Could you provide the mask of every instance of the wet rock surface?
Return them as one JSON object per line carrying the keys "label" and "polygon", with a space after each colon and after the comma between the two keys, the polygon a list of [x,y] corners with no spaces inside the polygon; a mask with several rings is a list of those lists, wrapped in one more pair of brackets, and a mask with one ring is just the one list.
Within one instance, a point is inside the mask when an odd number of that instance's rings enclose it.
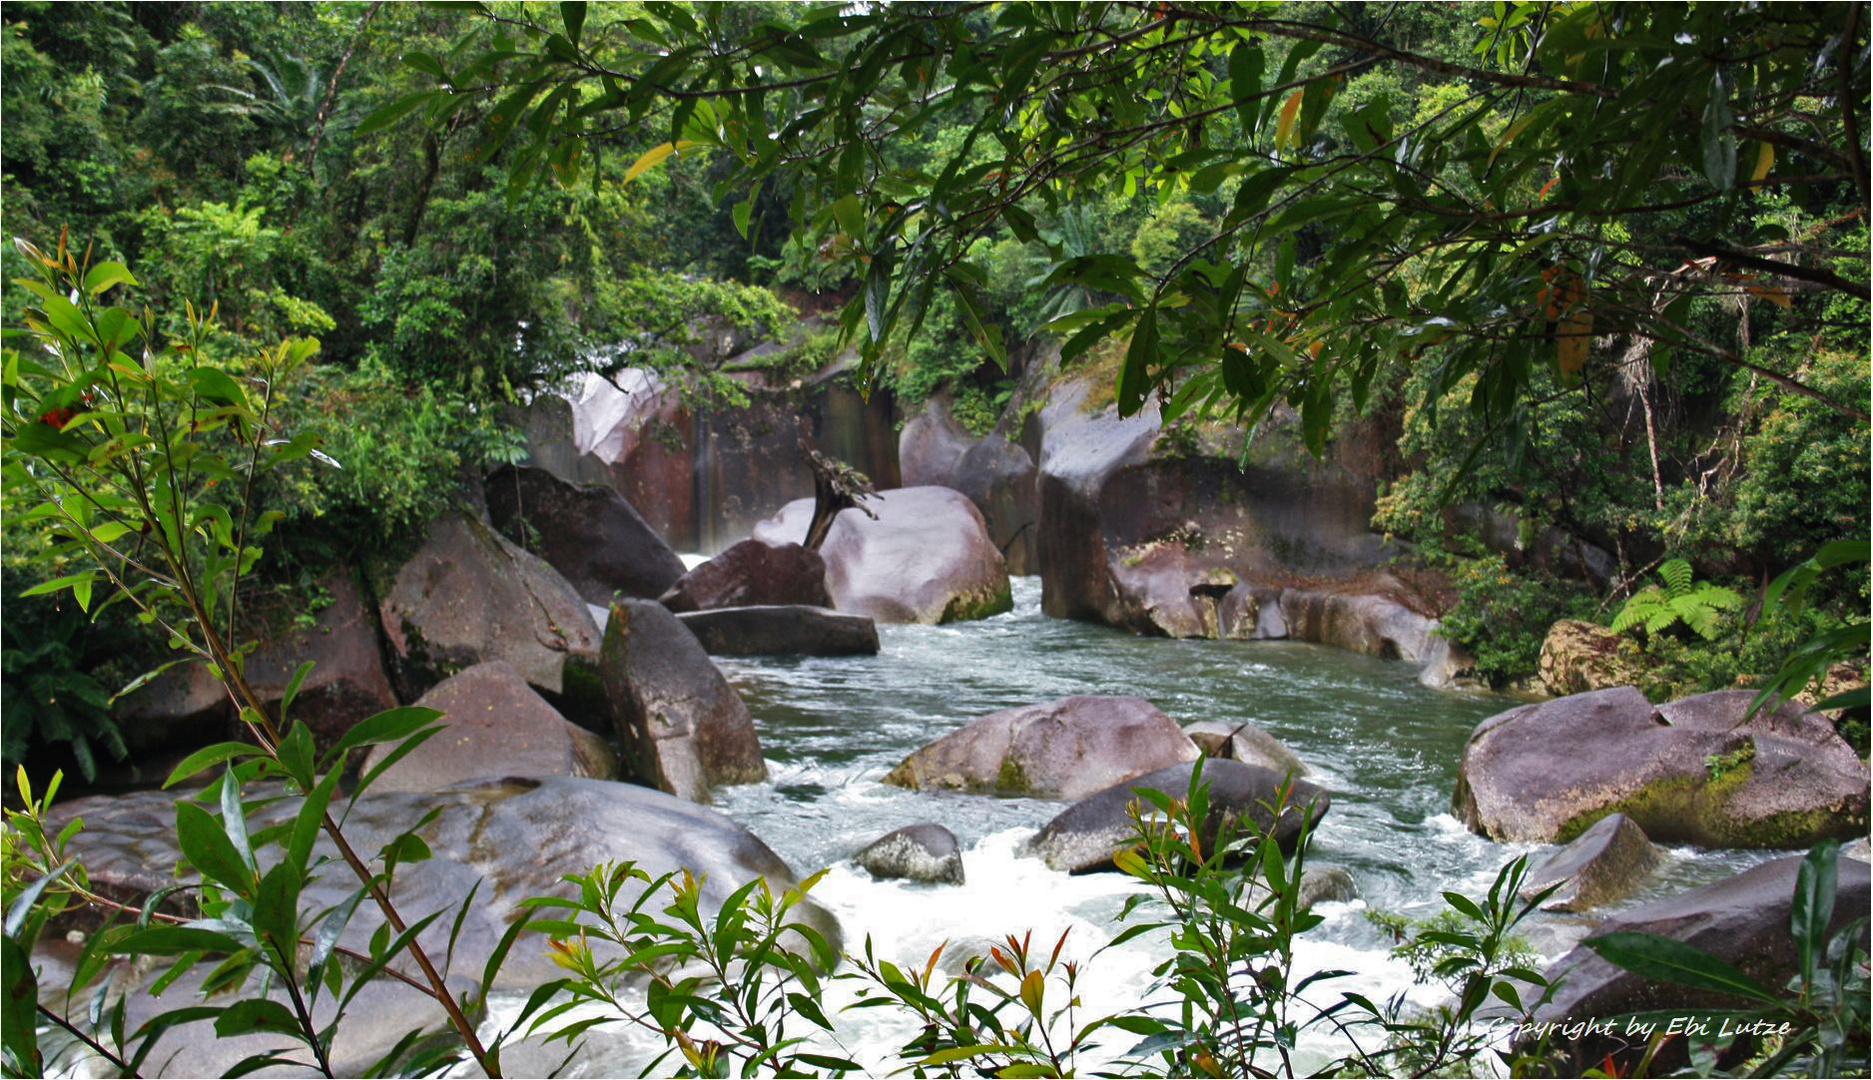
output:
{"label": "wet rock surface", "polygon": [[964,884],[964,871],[960,849],[955,835],[942,825],[923,823],[898,829],[876,840],[854,856],[855,862],[879,879],[905,879],[927,883]]}
{"label": "wet rock surface", "polygon": [[786,655],[836,656],[876,654],[880,648],[875,622],[868,617],[844,614],[826,608],[795,605],[764,605],[679,613],[678,620],[694,634],[707,653],[719,656]]}
{"label": "wet rock surface", "polygon": [[1620,899],[1639,887],[1660,861],[1660,854],[1641,828],[1623,814],[1615,813],[1599,820],[1581,836],[1531,870],[1521,894],[1528,899],[1554,884],[1561,887],[1542,904],[1547,911],[1584,912]]}
{"label": "wet rock surface", "polygon": [[489,515],[494,527],[515,543],[538,554],[559,571],[587,602],[603,604],[617,596],[654,598],[669,588],[685,573],[682,562],[630,503],[608,485],[569,483],[540,468],[505,466],[488,475],[484,487]]}
{"label": "wet rock surface", "polygon": [[1169,716],[1144,699],[1135,697],[1072,696],[1052,702],[999,711],[976,719],[911,754],[885,777],[885,782],[905,787],[1072,799],[1084,797],[1141,773],[1195,760],[1201,752]]}
{"label": "wet rock surface", "polygon": [[818,552],[793,543],[772,545],[753,538],[736,544],[686,573],[658,598],[668,609],[678,613],[734,607],[778,605],[799,605],[824,608],[833,606],[826,585],[827,564]]}
{"label": "wet rock surface", "polygon": [[1185,725],[1183,731],[1206,756],[1260,766],[1300,776],[1307,776],[1310,770],[1293,752],[1273,736],[1248,722],[1233,723],[1215,720],[1204,720]]}
{"label": "wet rock surface", "polygon": [[1562,698],[1509,710],[1481,722],[1466,745],[1460,765],[1453,812],[1475,830],[1496,840],[1567,842],[1605,815],[1622,811],[1655,840],[1715,847],[1805,848],[1823,837],[1864,835],[1867,827],[1868,769],[1826,720],[1788,703],[1744,721],[1753,691],[1727,691],[1698,695],[1654,708],[1636,688],[1624,687]]}

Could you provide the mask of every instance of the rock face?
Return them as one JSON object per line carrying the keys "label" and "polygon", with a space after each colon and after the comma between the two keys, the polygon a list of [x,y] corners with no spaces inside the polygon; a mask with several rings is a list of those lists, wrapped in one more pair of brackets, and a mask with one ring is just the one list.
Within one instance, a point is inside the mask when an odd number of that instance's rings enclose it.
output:
{"label": "rock face", "polygon": [[1296,755],[1277,739],[1251,724],[1206,720],[1183,726],[1183,732],[1206,756],[1260,766],[1280,772],[1291,772],[1297,776],[1307,776],[1310,770]]}
{"label": "rock face", "polygon": [[1453,812],[1478,832],[1501,841],[1569,842],[1606,814],[1623,811],[1650,836],[1664,842],[1733,847],[1805,847],[1825,837],[1865,834],[1867,823],[1867,768],[1826,721],[1789,704],[1742,722],[1753,692],[1728,691],[1699,695],[1655,708],[1636,690],[1628,687],[1577,695],[1513,709],[1483,721],[1470,737],[1461,761]]}
{"label": "rock face", "polygon": [[[371,792],[359,799],[344,823],[347,839],[360,852],[375,852],[435,807],[442,811],[418,832],[434,853],[431,859],[398,866],[391,894],[401,913],[412,918],[459,903],[478,879],[482,882],[455,950],[455,970],[479,974],[524,898],[572,894],[562,875],[588,873],[596,863],[631,861],[652,876],[688,868],[701,880],[705,908],[713,908],[742,883],[762,875],[778,890],[797,883],[793,873],[762,841],[721,814],[649,788],[607,781],[557,777],[480,782],[437,792]],[[88,798],[61,805],[54,821],[82,815],[87,825],[72,844],[96,884],[126,902],[138,902],[154,890],[175,883],[170,873],[181,855],[174,845],[173,793],[143,792],[125,796]],[[522,938],[493,983],[494,990],[523,990],[563,975],[538,942]],[[301,897],[302,911],[338,905],[358,884],[336,861]],[[340,943],[364,951],[383,917],[369,901],[359,906]],[[248,812],[252,832],[289,820],[299,801],[287,798]],[[451,918],[445,916],[418,937],[439,965],[447,950]],[[838,947],[838,922],[808,901],[795,910]],[[321,835],[312,859],[338,858],[329,841]]]}
{"label": "rock face", "polygon": [[[1146,786],[1180,798],[1188,790],[1190,767],[1176,764],[1117,784],[1079,802],[1051,820],[1028,844],[1028,853],[1043,859],[1051,868],[1075,873],[1110,869],[1112,856],[1135,842],[1135,830],[1126,808],[1140,799],[1134,790]],[[1207,761],[1202,774],[1210,786],[1211,818],[1206,824],[1206,843],[1213,841],[1220,817],[1227,815],[1247,819],[1264,835],[1271,827],[1284,849],[1292,843],[1302,827],[1305,807],[1312,807],[1311,820],[1317,822],[1331,804],[1327,793],[1307,781],[1293,780],[1289,798],[1278,821],[1270,810],[1288,777],[1273,770],[1229,761]]]}
{"label": "rock face", "polygon": [[392,661],[392,677],[401,698],[412,701],[447,676],[484,661],[506,660],[533,686],[556,694],[568,691],[566,670],[570,661],[595,662],[600,642],[598,631],[580,595],[546,562],[501,537],[486,527],[456,513],[432,521],[424,544],[380,593],[380,614]]}
{"label": "rock face", "polygon": [[[1802,857],[1790,856],[1763,863],[1734,877],[1634,909],[1600,924],[1593,936],[1625,931],[1653,934],[1693,945],[1721,958],[1765,986],[1779,989],[1799,970],[1790,930],[1791,902]],[[1536,1012],[1536,1020],[1559,1021],[1606,1017],[1658,1009],[1686,1011],[1747,1006],[1746,1001],[1703,990],[1648,981],[1612,966],[1583,945],[1566,954],[1545,973],[1550,980],[1566,976],[1555,998]],[[1866,918],[1869,908],[1869,865],[1843,858],[1838,864],[1837,891],[1828,933],[1833,934],[1855,918]],[[1569,1056],[1559,1075],[1571,1075],[1612,1055],[1616,1063],[1629,1064],[1645,1051],[1645,1044],[1594,1036],[1577,1040],[1556,1040],[1556,1047]],[[1672,1069],[1670,1044],[1655,1065],[1662,1071]],[[1682,1039],[1677,1039],[1677,1057],[1682,1062]]]}
{"label": "rock face", "polygon": [[764,605],[801,605],[824,608],[833,606],[826,585],[827,564],[818,552],[794,543],[771,545],[751,538],[736,544],[684,575],[659,597],[664,606],[677,613],[724,608]]}
{"label": "rock face", "polygon": [[879,652],[879,641],[874,620],[863,616],[842,614],[826,608],[795,605],[765,605],[686,612],[676,616],[709,654],[733,656],[766,655],[813,655],[818,656],[873,655]]}
{"label": "rock face", "polygon": [[350,570],[338,566],[319,583],[332,602],[317,613],[313,627],[290,626],[277,636],[262,642],[244,663],[247,680],[275,716],[289,681],[301,662],[312,660],[315,664],[295,695],[289,719],[306,721],[320,747],[329,746],[359,721],[398,704],[383,666],[376,622],[361,599]]}
{"label": "rock face", "polygon": [[1140,697],[1074,696],[1043,704],[998,711],[979,718],[911,754],[885,777],[885,782],[911,788],[957,790],[1005,795],[1079,799],[1146,772],[1194,761],[1201,752],[1170,717]]}
{"label": "rock face", "polygon": [[924,410],[906,422],[899,440],[899,462],[905,486],[944,486],[961,492],[976,505],[1011,574],[1030,574],[1038,569],[1034,555],[1035,529],[1038,508],[1036,496],[1037,469],[1028,451],[1012,439],[1008,417],[986,436],[973,436],[954,420],[946,400],[940,396],[927,400]]}
{"label": "rock face", "polygon": [[209,673],[206,663],[192,661],[176,664],[112,706],[112,715],[132,753],[140,755],[175,746],[198,746],[224,739],[234,715],[222,684]]}
{"label": "rock face", "polygon": [[1544,640],[1538,663],[1539,676],[1544,689],[1557,696],[1645,684],[1650,669],[1636,643],[1624,635],[1582,620],[1564,619],[1553,624]]}
{"label": "rock face", "polygon": [[[507,776],[520,777],[567,776],[608,779],[617,777],[617,757],[602,738],[570,723],[538,695],[507,661],[493,661],[471,667],[434,687],[415,704],[443,711],[445,728],[387,769],[371,789],[386,791],[433,791],[467,780]],[[367,773],[386,756],[388,747],[379,744],[369,753],[361,770]]]}
{"label": "rock face", "polygon": [[[1002,559],[973,503],[955,491],[933,486],[882,491],[864,504],[878,519],[873,520],[854,508],[840,512],[820,550],[827,567],[827,584],[836,609],[894,623],[934,623],[981,618],[1011,609],[1011,589]],[[776,517],[760,522],[754,538],[773,544],[803,542],[813,511],[812,499],[789,502]]]}
{"label": "rock face", "polygon": [[566,578],[587,602],[605,604],[615,596],[654,598],[669,588],[685,573],[680,559],[617,490],[598,484],[572,485],[540,468],[505,466],[487,477],[484,488],[491,521],[508,539],[539,554]]}
{"label": "rock face", "polygon": [[1620,899],[1642,884],[1661,859],[1658,851],[1640,827],[1624,814],[1616,813],[1599,820],[1582,835],[1533,869],[1521,894],[1527,899],[1554,884],[1561,886],[1543,905],[1545,911],[1584,912]]}
{"label": "rock face", "polygon": [[743,702],[718,671],[696,639],[665,607],[652,601],[625,600],[611,606],[599,669],[622,747],[626,773],[641,782],[692,801],[707,802],[713,785],[758,782],[767,776],[753,722]]}
{"label": "rock face", "polygon": [[853,860],[878,879],[906,879],[929,883],[964,884],[964,873],[960,850],[956,837],[942,825],[924,823],[901,828],[878,839],[855,855]]}

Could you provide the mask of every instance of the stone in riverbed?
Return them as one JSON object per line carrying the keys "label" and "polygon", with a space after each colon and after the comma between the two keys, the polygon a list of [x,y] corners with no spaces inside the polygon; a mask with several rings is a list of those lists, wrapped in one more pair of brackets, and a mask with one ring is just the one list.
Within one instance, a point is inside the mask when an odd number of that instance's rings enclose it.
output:
{"label": "stone in riverbed", "polygon": [[878,879],[905,879],[929,883],[964,884],[964,872],[960,850],[956,837],[945,827],[928,822],[898,829],[873,842],[854,856],[856,862]]}
{"label": "stone in riverbed", "polygon": [[618,596],[654,598],[672,586],[685,573],[680,559],[625,498],[607,485],[569,483],[543,469],[508,465],[487,476],[484,487],[489,513],[494,526],[516,543],[538,552],[589,602],[603,604]]}
{"label": "stone in riverbed", "polygon": [[[387,769],[371,789],[383,791],[433,791],[470,779],[507,776],[569,776],[610,779],[617,775],[617,757],[601,737],[571,724],[535,692],[507,662],[495,661],[474,666],[440,683],[415,704],[442,711],[444,728]],[[392,747],[380,744],[372,749],[361,770],[367,774]]]}
{"label": "stone in riverbed", "polygon": [[[937,623],[984,618],[1012,608],[1011,588],[1002,558],[988,532],[980,513],[967,498],[951,489],[927,486],[883,491],[863,503],[878,518],[874,520],[855,508],[840,512],[819,551],[827,566],[827,585],[836,610],[865,615],[885,623]],[[777,515],[756,525],[754,538],[773,544],[802,542],[813,514],[813,499],[790,501]]]}
{"label": "stone in riverbed", "polygon": [[[436,808],[441,811],[418,832],[434,853],[430,859],[398,866],[391,894],[401,913],[412,918],[458,904],[478,880],[481,884],[455,949],[455,970],[479,973],[526,897],[574,895],[562,875],[587,873],[598,863],[632,862],[651,876],[688,869],[701,879],[704,911],[712,911],[741,884],[762,875],[777,892],[797,884],[793,871],[759,839],[720,813],[649,788],[602,780],[550,777],[481,781],[434,792],[367,792],[351,810],[343,829],[357,851],[373,854]],[[58,827],[78,815],[87,823],[71,844],[97,887],[122,902],[138,904],[155,890],[177,883],[171,872],[181,857],[174,840],[174,793],[149,791],[118,797],[93,797],[61,804],[52,816]],[[537,939],[522,938],[490,988],[523,991],[563,975]],[[323,835],[314,846],[313,860],[332,860],[301,896],[302,910],[334,907],[358,887]],[[359,906],[339,943],[364,952],[383,917],[368,901]],[[299,800],[288,798],[248,810],[248,826],[253,833],[291,819]],[[839,926],[828,912],[808,900],[793,911],[839,948]],[[444,916],[418,937],[438,963],[448,948],[452,916]],[[186,890],[169,898],[178,914],[195,915]],[[626,907],[642,884],[633,882],[622,893]],[[250,802],[265,789],[253,786]]]}
{"label": "stone in riverbed", "polygon": [[[1741,970],[1762,985],[1780,990],[1798,969],[1795,947],[1790,934],[1791,904],[1802,856],[1789,856],[1769,861],[1728,879],[1635,908],[1601,923],[1589,938],[1617,932],[1649,933],[1696,946]],[[1664,1009],[1687,1014],[1701,1009],[1750,1007],[1755,1003],[1711,991],[1650,981],[1617,968],[1581,944],[1551,966],[1545,974],[1550,982],[1563,979],[1553,1000],[1536,1011],[1536,1021],[1566,1022]],[[1555,1049],[1567,1056],[1557,1075],[1575,1075],[1611,1056],[1623,1075],[1647,1048],[1645,1042],[1589,1035],[1577,1040],[1554,1039]],[[1865,919],[1869,910],[1869,867],[1865,862],[1839,860],[1835,899],[1828,932],[1830,936],[1856,918]],[[1664,1075],[1683,1064],[1683,1038],[1668,1041],[1652,1068]],[[1864,948],[1865,925],[1858,934]]]}
{"label": "stone in riverbed", "polygon": [[775,605],[800,605],[823,608],[834,605],[826,586],[827,565],[819,552],[792,543],[772,545],[753,538],[736,544],[686,573],[658,598],[669,610],[679,613],[726,608]]}
{"label": "stone in riverbed", "polygon": [[1197,759],[1201,752],[1167,715],[1140,697],[1073,696],[1052,702],[998,711],[977,719],[909,755],[883,779],[888,783],[917,789],[949,789],[1002,795],[1077,799],[1144,772]]}
{"label": "stone in riverbed", "polygon": [[[1127,809],[1132,802],[1144,802],[1134,789],[1151,788],[1181,799],[1188,790],[1191,767],[1177,764],[1121,782],[1079,802],[1049,821],[1027,845],[1027,853],[1041,858],[1053,869],[1076,873],[1112,869],[1112,856],[1136,842],[1136,830]],[[1266,835],[1271,828],[1284,849],[1291,847],[1304,823],[1304,808],[1313,807],[1307,819],[1317,823],[1330,807],[1330,798],[1324,790],[1271,769],[1224,760],[1210,760],[1203,765],[1203,780],[1209,784],[1211,815],[1204,827],[1206,848],[1214,843],[1217,829],[1224,817],[1246,819],[1257,833]],[[1278,820],[1269,807],[1276,804],[1283,787],[1292,784]]]}
{"label": "stone in riverbed", "polygon": [[1643,883],[1660,861],[1660,855],[1643,830],[1624,814],[1616,813],[1599,820],[1581,836],[1537,866],[1529,874],[1521,894],[1525,899],[1558,882],[1561,886],[1543,905],[1545,911],[1584,912],[1622,898]]}
{"label": "stone in riverbed", "polygon": [[1208,720],[1185,725],[1183,731],[1207,756],[1261,766],[1282,772],[1292,771],[1295,776],[1306,776],[1311,771],[1296,755],[1277,739],[1252,724]]}
{"label": "stone in riverbed", "polygon": [[677,617],[710,655],[742,656],[761,655],[811,655],[818,656],[873,655],[879,651],[879,641],[874,621],[868,617],[838,613],[827,608],[796,605],[765,605],[682,612]]}
{"label": "stone in riverbed", "polygon": [[1657,841],[1715,847],[1807,847],[1821,838],[1863,835],[1867,827],[1868,776],[1866,767],[1826,720],[1789,703],[1744,722],[1752,691],[1720,691],[1653,707],[1637,689],[1622,687],[1523,706],[1484,720],[1472,733],[1461,759],[1453,812],[1474,830],[1499,841],[1569,842],[1608,813],[1623,812]]}
{"label": "stone in riverbed", "polygon": [[655,601],[625,600],[611,606],[604,638],[600,672],[623,751],[625,770],[638,781],[696,802],[707,802],[714,785],[758,782],[766,777],[765,764],[750,713],[693,635],[672,613]]}

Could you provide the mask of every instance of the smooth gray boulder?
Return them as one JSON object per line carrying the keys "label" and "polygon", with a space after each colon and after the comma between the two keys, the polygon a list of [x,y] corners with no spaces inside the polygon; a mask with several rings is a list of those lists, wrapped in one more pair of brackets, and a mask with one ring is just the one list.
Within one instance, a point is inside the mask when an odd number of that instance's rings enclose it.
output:
{"label": "smooth gray boulder", "polygon": [[1526,899],[1555,884],[1561,887],[1543,903],[1544,911],[1584,912],[1620,899],[1639,887],[1658,865],[1661,855],[1640,827],[1624,814],[1616,813],[1599,820],[1582,835],[1535,867],[1529,874],[1521,894]]}
{"label": "smooth gray boulder", "polygon": [[567,690],[569,663],[588,666],[596,661],[601,638],[580,594],[545,561],[505,539],[486,525],[453,512],[433,520],[418,552],[378,584],[379,612],[389,652],[392,680],[402,700],[414,700],[442,679],[481,662],[506,659],[532,686],[557,695]]}
{"label": "smooth gray boulder", "polygon": [[734,545],[683,575],[658,598],[667,608],[678,613],[734,607],[777,605],[800,605],[824,608],[833,606],[826,584],[826,564],[819,552],[794,543],[773,545],[751,538]]}
{"label": "smooth gray boulder", "polygon": [[483,484],[491,523],[510,540],[538,554],[563,575],[587,602],[603,604],[618,596],[655,598],[685,574],[680,558],[622,495],[605,484],[571,484],[543,469],[506,465],[490,474]]}
{"label": "smooth gray boulder", "polygon": [[960,849],[955,835],[942,825],[923,823],[898,829],[876,840],[854,856],[854,861],[878,879],[905,879],[929,883],[964,884],[964,872]]}
{"label": "smooth gray boulder", "polygon": [[[1769,861],[1725,880],[1632,909],[1601,923],[1587,939],[1616,932],[1642,932],[1693,945],[1733,965],[1762,985],[1779,991],[1797,971],[1797,955],[1790,931],[1792,897],[1803,856],[1787,856]],[[1748,1001],[1706,990],[1650,981],[1616,968],[1583,944],[1563,956],[1543,974],[1550,982],[1561,981],[1554,999],[1536,1011],[1535,1020],[1564,1023],[1655,1010],[1679,1011],[1747,1007]],[[1590,1034],[1580,1039],[1553,1041],[1565,1058],[1558,1075],[1572,1075],[1611,1056],[1615,1063],[1628,1068],[1646,1049],[1645,1043]],[[1862,861],[1840,859],[1829,935],[1869,912],[1869,866]],[[1653,1065],[1662,1074],[1684,1062],[1682,1038],[1669,1041]],[[1863,948],[1867,939],[1864,924],[1859,934]]]}
{"label": "smooth gray boulder", "polygon": [[813,655],[817,656],[874,655],[880,650],[875,622],[868,617],[840,613],[827,608],[796,605],[764,605],[681,612],[676,618],[691,631],[708,654],[722,656],[781,655]]}
{"label": "smooth gray boulder", "polygon": [[[372,791],[433,791],[468,780],[510,776],[570,776],[613,780],[618,770],[616,754],[602,738],[569,722],[543,698],[506,661],[493,661],[472,667],[438,684],[414,704],[442,711],[444,729],[393,764],[375,782]],[[386,756],[391,747],[381,744],[372,748],[360,771],[369,774]]]}
{"label": "smooth gray boulder", "polygon": [[625,772],[640,782],[697,802],[708,802],[713,785],[757,782],[766,778],[765,764],[750,713],[693,635],[672,613],[655,601],[625,600],[611,605],[600,663],[600,674],[621,745]]}
{"label": "smooth gray boulder", "polygon": [[1311,771],[1293,752],[1273,736],[1250,723],[1204,720],[1185,725],[1183,731],[1206,756],[1262,766],[1281,772],[1291,772],[1297,776],[1306,776]]}
{"label": "smooth gray boulder", "polygon": [[1201,753],[1169,716],[1141,697],[1073,696],[1046,703],[1003,710],[980,717],[909,755],[884,778],[884,782],[909,788],[957,790],[1001,795],[1078,799],[1153,769],[1194,761]]}
{"label": "smooth gray boulder", "polygon": [[[1112,856],[1136,843],[1136,828],[1127,808],[1134,802],[1144,803],[1135,789],[1149,787],[1181,800],[1188,790],[1191,766],[1174,765],[1121,782],[1077,803],[1050,821],[1027,843],[1027,853],[1043,859],[1053,869],[1076,873],[1112,869]],[[1272,831],[1285,850],[1293,844],[1305,820],[1318,821],[1330,807],[1330,795],[1313,784],[1267,768],[1223,760],[1209,760],[1203,766],[1203,780],[1209,784],[1211,813],[1203,828],[1205,847],[1213,847],[1219,827],[1227,819],[1238,821],[1263,836]]]}
{"label": "smooth gray boulder", "polygon": [[[1012,609],[1012,592],[1003,560],[978,510],[964,495],[946,488],[928,486],[881,491],[863,503],[876,519],[854,508],[841,511],[819,550],[827,565],[827,584],[836,610],[865,615],[884,623],[938,623],[983,618]],[[799,499],[785,505],[779,514],[756,525],[753,537],[771,544],[803,542],[813,513],[813,499]]]}
{"label": "smooth gray boulder", "polygon": [[[481,881],[455,951],[455,971],[478,974],[526,897],[572,894],[562,875],[588,873],[596,864],[630,862],[652,876],[689,869],[701,880],[704,910],[713,910],[738,886],[760,875],[777,891],[798,883],[794,873],[759,838],[715,811],[643,786],[566,776],[479,781],[436,792],[368,792],[353,806],[343,828],[356,851],[373,854],[436,808],[440,812],[418,831],[433,853],[430,859],[398,865],[390,894],[402,914],[411,919],[457,904]],[[82,858],[95,887],[130,904],[175,882],[174,794],[151,791],[116,797],[92,797],[61,804],[51,818],[60,825],[79,815],[87,825],[72,842],[71,851]],[[538,938],[522,938],[491,985],[494,990],[526,990],[563,975]],[[335,906],[358,887],[323,835],[313,849],[313,860],[332,859],[301,897],[303,911]],[[340,943],[364,952],[383,917],[368,901],[359,906]],[[248,810],[250,835],[290,819],[299,803],[290,797]],[[808,901],[793,910],[838,948],[838,924],[829,913]],[[439,965],[447,950],[452,915],[439,919],[418,937]],[[173,894],[169,909],[193,916],[190,892]],[[246,794],[250,804],[270,790],[256,785]],[[625,889],[626,906],[639,882]]]}
{"label": "smooth gray boulder", "polygon": [[1790,702],[1743,720],[1754,693],[1748,690],[1711,692],[1655,707],[1635,688],[1621,687],[1522,706],[1484,720],[1472,733],[1461,759],[1453,812],[1474,830],[1499,841],[1568,842],[1608,813],[1623,812],[1655,840],[1715,847],[1805,848],[1822,838],[1865,835],[1868,809],[1868,769],[1828,722]]}

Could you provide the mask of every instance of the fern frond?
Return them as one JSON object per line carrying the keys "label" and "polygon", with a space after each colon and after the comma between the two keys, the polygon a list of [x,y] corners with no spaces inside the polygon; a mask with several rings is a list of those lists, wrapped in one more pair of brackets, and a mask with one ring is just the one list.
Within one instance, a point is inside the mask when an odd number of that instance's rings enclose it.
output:
{"label": "fern frond", "polygon": [[1680,613],[1669,606],[1664,606],[1656,609],[1646,621],[1645,625],[1648,634],[1656,634],[1669,628],[1680,620]]}
{"label": "fern frond", "polygon": [[1666,583],[1665,591],[1668,597],[1674,597],[1686,593],[1691,587],[1693,579],[1693,569],[1687,560],[1679,558],[1666,561],[1659,569],[1659,575]]}
{"label": "fern frond", "polygon": [[1706,606],[1728,610],[1732,610],[1741,607],[1744,602],[1743,597],[1730,588],[1706,582],[1693,593],[1691,598]]}

